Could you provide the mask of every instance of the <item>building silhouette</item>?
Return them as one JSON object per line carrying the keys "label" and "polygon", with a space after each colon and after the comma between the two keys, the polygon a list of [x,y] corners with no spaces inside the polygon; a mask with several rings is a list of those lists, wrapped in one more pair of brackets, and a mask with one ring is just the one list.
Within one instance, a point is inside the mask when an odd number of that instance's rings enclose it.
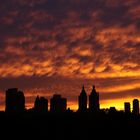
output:
{"label": "building silhouette", "polygon": [[46,98],[37,96],[34,103],[34,107],[35,111],[40,112],[47,112],[48,110],[48,100]]}
{"label": "building silhouette", "polygon": [[114,107],[110,107],[109,109],[109,113],[112,114],[117,112],[116,108]]}
{"label": "building silhouette", "polygon": [[8,89],[6,92],[6,104],[5,111],[8,112],[12,112],[10,113],[15,112],[23,112],[25,109],[25,100],[24,93],[22,91],[18,91],[18,89],[16,88],[10,88],[12,89]]}
{"label": "building silhouette", "polygon": [[84,88],[84,87],[83,85],[82,90],[78,98],[78,104],[79,108],[78,106],[78,111],[83,112],[87,111],[87,96],[86,92]]}
{"label": "building silhouette", "polygon": [[95,86],[94,85],[91,93],[89,96],[89,111],[94,112],[98,112],[100,110],[99,99],[99,94],[100,93],[96,92]]}
{"label": "building silhouette", "polygon": [[67,102],[66,98],[62,98],[61,95],[57,94],[54,94],[50,101],[50,111],[53,112],[65,112],[67,108]]}
{"label": "building silhouette", "polygon": [[125,113],[131,113],[130,104],[129,102],[125,102],[124,105],[124,109]]}
{"label": "building silhouette", "polygon": [[133,102],[133,112],[132,110],[133,114],[138,115],[139,113],[139,100],[138,99],[134,99]]}

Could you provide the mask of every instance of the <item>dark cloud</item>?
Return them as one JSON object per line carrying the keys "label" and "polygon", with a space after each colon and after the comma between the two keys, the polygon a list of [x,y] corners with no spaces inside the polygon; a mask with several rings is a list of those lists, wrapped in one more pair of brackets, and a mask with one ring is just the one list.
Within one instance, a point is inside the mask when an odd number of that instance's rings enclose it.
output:
{"label": "dark cloud", "polygon": [[[33,89],[37,86],[43,91],[46,84],[41,83],[48,83],[53,86],[51,90],[47,90],[47,92],[54,92],[53,87],[55,90],[55,83],[58,87],[58,78],[56,81],[56,77],[60,77],[61,81],[58,89],[64,94],[67,90],[62,91],[63,81],[67,83],[72,78],[79,82],[79,79],[97,79],[101,79],[106,80],[111,89],[112,83],[117,86],[116,80],[110,81],[110,78],[117,79],[122,84],[128,83],[127,81],[131,80],[138,91],[137,85],[138,81],[133,80],[136,78],[139,79],[140,75],[140,32],[139,28],[140,14],[140,7],[139,0],[116,0],[118,1],[110,0],[42,0],[38,1],[34,0],[29,1],[27,0],[4,0],[0,6],[0,53],[0,67],[1,89],[16,85],[26,90]],[[125,91],[121,91],[122,88],[120,86],[120,93],[116,95],[112,94],[110,95],[104,94],[103,99],[107,98],[118,98],[122,95],[126,96]],[[71,88],[73,94],[78,95],[76,94],[80,89],[76,87],[77,91]],[[99,81],[99,85],[105,86],[105,82]],[[129,89],[130,91],[128,95],[130,96],[135,89]],[[71,97],[71,94],[65,94],[70,97]],[[74,83],[73,87],[78,84]],[[69,87],[65,86],[65,90]],[[4,80],[1,78],[7,78]],[[128,80],[123,80],[124,78]]]}

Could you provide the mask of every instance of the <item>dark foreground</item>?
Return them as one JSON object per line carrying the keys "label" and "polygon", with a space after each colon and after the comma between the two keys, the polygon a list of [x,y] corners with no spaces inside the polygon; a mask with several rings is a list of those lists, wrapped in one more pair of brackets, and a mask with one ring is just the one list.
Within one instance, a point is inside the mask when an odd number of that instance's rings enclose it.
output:
{"label": "dark foreground", "polygon": [[136,116],[131,114],[129,114],[119,113],[121,112],[106,114],[102,112],[98,114],[90,113],[57,113],[38,113],[28,112],[21,114],[7,114],[1,111],[0,116],[0,135],[2,139],[25,139],[23,140],[30,139],[35,139],[44,140],[57,139],[55,140],[63,139],[67,140],[68,139],[72,139],[70,140],[76,139],[78,140],[83,139],[87,140],[88,139],[112,139],[125,139],[130,138],[134,139],[140,136],[140,116]]}

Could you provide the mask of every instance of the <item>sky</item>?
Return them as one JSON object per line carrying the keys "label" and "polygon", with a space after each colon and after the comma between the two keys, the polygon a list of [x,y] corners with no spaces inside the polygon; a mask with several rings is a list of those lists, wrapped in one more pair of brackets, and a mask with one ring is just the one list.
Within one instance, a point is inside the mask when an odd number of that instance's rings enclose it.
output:
{"label": "sky", "polygon": [[128,101],[132,103],[132,99],[136,98],[140,99],[140,4],[139,0],[38,0],[3,0],[0,5],[0,109],[5,109],[5,93],[6,89],[16,87],[25,92],[26,106],[28,108],[32,107],[35,99],[37,95],[44,96],[49,100],[54,93],[60,94],[68,99],[68,106],[72,109],[77,109],[78,101],[77,103],[78,95],[80,94],[82,86],[84,85],[88,96],[92,89],[92,85],[95,85],[97,90],[100,94],[100,104],[101,108],[107,108],[111,106],[114,106],[119,109],[123,109],[124,102]]}

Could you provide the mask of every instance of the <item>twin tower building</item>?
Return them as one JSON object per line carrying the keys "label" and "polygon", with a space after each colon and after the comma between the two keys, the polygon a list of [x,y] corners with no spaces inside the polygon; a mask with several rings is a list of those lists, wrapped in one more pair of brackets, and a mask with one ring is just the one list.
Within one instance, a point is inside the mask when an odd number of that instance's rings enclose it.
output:
{"label": "twin tower building", "polygon": [[99,98],[99,94],[100,93],[96,92],[95,86],[93,86],[93,88],[89,96],[89,109],[87,106],[88,102],[87,104],[87,94],[85,90],[84,85],[83,87],[79,97],[78,98],[78,103],[79,107],[78,111],[81,112],[86,112],[88,110],[91,112],[98,112],[100,109]]}

